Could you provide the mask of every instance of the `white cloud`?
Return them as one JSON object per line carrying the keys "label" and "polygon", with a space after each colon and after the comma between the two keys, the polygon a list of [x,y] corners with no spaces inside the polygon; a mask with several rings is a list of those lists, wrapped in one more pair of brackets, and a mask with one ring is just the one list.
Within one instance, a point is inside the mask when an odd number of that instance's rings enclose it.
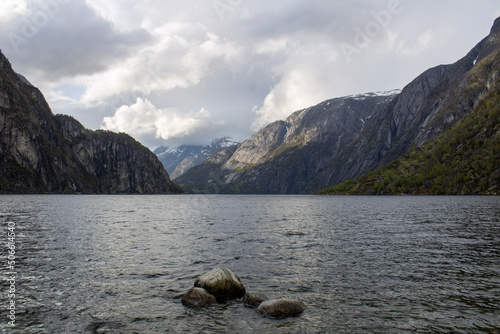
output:
{"label": "white cloud", "polygon": [[157,129],[156,134],[156,138],[160,138],[166,140],[173,138],[181,138],[190,135],[203,128],[206,124],[206,122],[211,115],[208,111],[203,108],[197,112],[186,113],[178,112],[172,110],[161,113],[161,115],[157,120],[155,124]]}
{"label": "white cloud", "polygon": [[291,43],[286,38],[282,38],[278,39],[271,38],[264,41],[258,44],[256,50],[255,49],[256,54],[274,56],[282,52],[285,52]]}
{"label": "white cloud", "polygon": [[261,108],[255,111],[257,118],[252,125],[252,130],[257,130],[270,123],[277,120],[283,120],[292,113],[300,109],[311,106],[327,98],[328,94],[328,87],[332,84],[321,79],[321,75],[312,71],[297,69],[286,73],[281,79],[279,83],[275,85],[265,99]]}
{"label": "white cloud", "polygon": [[278,79],[265,98],[261,107],[253,108],[257,116],[252,125],[252,130],[257,130],[273,121],[284,119],[297,110],[311,106],[334,96],[339,87],[339,81],[335,74],[342,70],[343,64],[339,60],[339,54],[334,45],[324,44],[308,44],[296,45],[287,42],[288,47],[287,58],[285,62],[274,67],[273,72]]}
{"label": "white cloud", "polygon": [[20,15],[25,16],[30,14],[30,10],[28,8],[28,2],[21,0],[2,0],[0,3],[0,19],[6,21]]}
{"label": "white cloud", "polygon": [[241,47],[232,42],[221,38],[200,24],[173,22],[165,25],[152,32],[155,43],[140,50],[134,55],[105,72],[86,78],[88,88],[82,99],[89,104],[97,103],[111,97],[138,92],[145,94],[161,91],[167,91],[177,88],[186,88],[197,85],[208,76],[223,68],[238,68],[242,63],[243,52]]}
{"label": "white cloud", "polygon": [[124,105],[119,108],[112,117],[105,117],[103,120],[103,129],[119,132],[125,132],[135,136],[142,136],[146,134],[156,133],[156,128],[155,124],[157,120],[161,115],[161,111],[156,108],[149,100],[145,100],[138,98],[135,104],[128,106]]}
{"label": "white cloud", "polygon": [[120,107],[112,117],[105,117],[103,120],[103,129],[119,132],[124,132],[140,139],[144,139],[148,140],[152,138],[167,140],[173,138],[181,138],[192,134],[207,125],[211,113],[202,108],[199,112],[184,112],[175,108],[159,109],[155,106],[147,99],[137,98],[136,103],[128,106],[126,105]]}

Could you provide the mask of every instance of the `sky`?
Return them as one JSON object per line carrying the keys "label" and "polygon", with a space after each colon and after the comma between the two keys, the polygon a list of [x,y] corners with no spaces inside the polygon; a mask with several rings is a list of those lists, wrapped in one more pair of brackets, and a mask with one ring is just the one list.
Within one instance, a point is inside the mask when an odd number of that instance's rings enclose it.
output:
{"label": "sky", "polygon": [[283,119],[296,111],[335,97],[402,88],[429,67],[456,62],[488,34],[495,19],[500,16],[500,3],[496,0],[463,1],[449,0],[345,0],[337,1],[315,0],[183,0],[2,0],[0,7],[0,48],[14,68],[42,91],[54,113],[72,115],[90,130],[103,129],[128,133],[152,149],[161,145],[206,144],[215,138],[230,136],[241,142],[270,122]]}

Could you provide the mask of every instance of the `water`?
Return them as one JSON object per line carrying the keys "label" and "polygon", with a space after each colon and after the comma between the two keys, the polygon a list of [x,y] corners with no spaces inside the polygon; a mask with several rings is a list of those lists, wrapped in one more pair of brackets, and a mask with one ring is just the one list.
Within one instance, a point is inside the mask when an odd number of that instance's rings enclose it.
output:
{"label": "water", "polygon": [[[187,196],[0,196],[2,300],[0,306],[0,329],[2,333],[337,333],[489,333],[500,332],[500,197],[327,197],[305,196]],[[175,296],[189,289],[199,275],[222,264],[240,276],[248,291],[262,291],[276,298],[291,297],[305,302],[308,310],[299,317],[280,319],[262,317],[239,301],[198,310],[185,308]],[[7,222],[16,223],[16,328],[8,327],[6,290]]]}

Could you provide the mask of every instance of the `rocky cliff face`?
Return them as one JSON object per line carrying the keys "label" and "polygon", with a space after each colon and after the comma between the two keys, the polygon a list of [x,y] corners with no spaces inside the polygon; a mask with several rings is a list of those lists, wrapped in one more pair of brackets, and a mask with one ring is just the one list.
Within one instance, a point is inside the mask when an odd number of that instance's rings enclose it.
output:
{"label": "rocky cliff face", "polygon": [[498,76],[498,71],[491,64],[500,47],[500,19],[497,18],[489,36],[482,41],[463,58],[454,64],[439,66],[426,71],[403,89],[400,93],[381,96],[370,94],[334,99],[292,114],[287,120],[273,123],[242,143],[223,164],[210,164],[210,159],[201,167],[195,167],[176,181],[194,191],[206,188],[206,184],[218,184],[218,190],[222,192],[267,193],[314,193],[322,189],[362,175],[373,169],[380,167],[402,156],[413,146],[421,147],[447,130],[460,119],[472,111],[495,86],[493,82]]}
{"label": "rocky cliff face", "polygon": [[7,59],[0,52],[0,192],[26,192],[51,193],[60,192],[73,193],[77,192],[88,193],[177,193],[182,190],[173,184],[163,167],[155,155],[132,138],[127,135],[101,131],[94,132],[86,129],[73,118],[66,116],[54,116],[40,91],[34,87],[24,78],[15,73]]}
{"label": "rocky cliff face", "polygon": [[[493,87],[481,100],[473,110],[457,122],[448,130],[422,147],[416,146],[400,158],[373,172],[354,180],[349,180],[320,192],[324,194],[389,195],[409,194],[414,195],[500,195],[500,76],[490,83]],[[481,72],[485,66],[491,66],[500,72],[500,53],[496,52],[493,62],[485,59],[477,64],[474,70]]]}

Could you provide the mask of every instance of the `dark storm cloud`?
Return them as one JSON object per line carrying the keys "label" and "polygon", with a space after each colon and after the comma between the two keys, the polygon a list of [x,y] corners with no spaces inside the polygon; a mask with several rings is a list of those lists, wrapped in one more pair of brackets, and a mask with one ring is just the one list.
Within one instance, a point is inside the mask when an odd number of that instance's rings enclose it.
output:
{"label": "dark storm cloud", "polygon": [[60,4],[53,0],[53,7],[45,7],[33,2],[30,7],[31,13],[16,17],[7,24],[2,26],[2,30],[8,32],[1,39],[5,54],[11,58],[15,66],[22,68],[33,76],[36,72],[37,80],[55,81],[61,78],[83,75],[87,75],[106,70],[110,65],[126,57],[138,47],[149,41],[151,37],[149,33],[143,29],[136,29],[126,32],[118,32],[112,23],[103,19],[82,0],[74,0]]}

